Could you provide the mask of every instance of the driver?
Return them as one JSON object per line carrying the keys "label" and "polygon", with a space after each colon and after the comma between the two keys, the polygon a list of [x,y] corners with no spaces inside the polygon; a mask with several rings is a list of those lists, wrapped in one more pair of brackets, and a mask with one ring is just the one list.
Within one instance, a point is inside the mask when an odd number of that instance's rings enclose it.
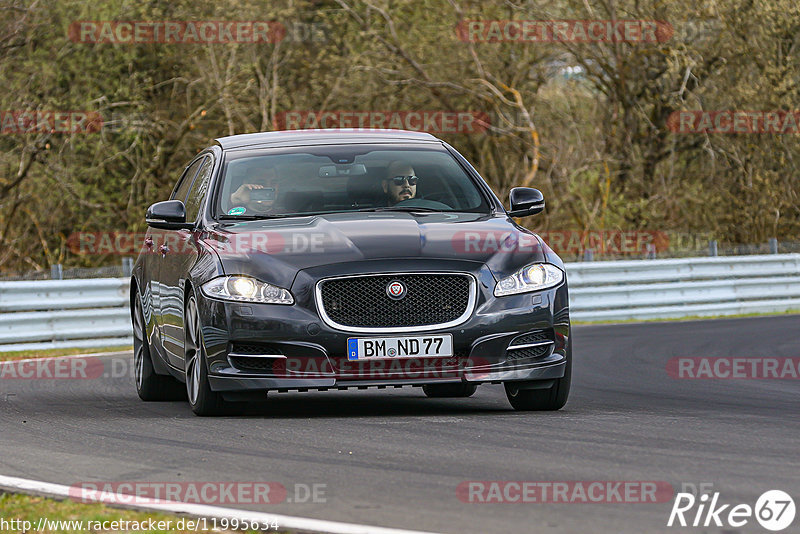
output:
{"label": "driver", "polygon": [[274,168],[266,168],[261,171],[261,174],[251,177],[246,178],[244,183],[234,192],[231,195],[230,200],[234,210],[241,208],[245,208],[247,212],[263,213],[270,212],[275,210],[279,189],[279,183],[277,174]]}
{"label": "driver", "polygon": [[387,171],[383,183],[383,190],[386,196],[388,206],[392,206],[402,201],[412,199],[416,197],[418,179],[413,168],[410,164],[400,161],[394,161],[387,167]]}

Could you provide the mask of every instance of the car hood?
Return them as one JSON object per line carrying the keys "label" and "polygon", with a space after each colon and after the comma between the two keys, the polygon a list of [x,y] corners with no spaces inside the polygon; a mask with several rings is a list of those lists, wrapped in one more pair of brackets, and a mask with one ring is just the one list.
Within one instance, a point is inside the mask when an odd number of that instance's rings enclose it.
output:
{"label": "car hood", "polygon": [[303,217],[222,223],[203,233],[200,241],[217,252],[226,274],[246,274],[288,288],[299,270],[338,263],[368,260],[411,258],[462,260],[486,264],[497,278],[504,277],[525,264],[545,260],[547,248],[535,234],[515,224],[507,216],[470,213],[351,212]]}

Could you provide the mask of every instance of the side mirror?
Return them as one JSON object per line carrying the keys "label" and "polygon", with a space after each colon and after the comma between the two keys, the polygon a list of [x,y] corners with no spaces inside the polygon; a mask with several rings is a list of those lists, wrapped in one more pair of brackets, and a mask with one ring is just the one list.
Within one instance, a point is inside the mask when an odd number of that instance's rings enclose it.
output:
{"label": "side mirror", "polygon": [[146,221],[149,226],[154,228],[171,230],[190,229],[194,228],[194,223],[186,223],[186,211],[183,202],[179,200],[169,200],[153,204],[147,209],[146,216]]}
{"label": "side mirror", "polygon": [[510,209],[507,213],[512,217],[523,217],[537,214],[544,210],[545,204],[544,198],[541,192],[537,189],[524,187],[518,187],[512,189],[509,196],[510,204]]}

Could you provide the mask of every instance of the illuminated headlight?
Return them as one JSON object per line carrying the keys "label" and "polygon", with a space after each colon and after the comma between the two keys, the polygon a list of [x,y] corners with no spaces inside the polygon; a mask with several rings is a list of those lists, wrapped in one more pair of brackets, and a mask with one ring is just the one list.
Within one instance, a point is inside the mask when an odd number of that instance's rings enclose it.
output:
{"label": "illuminated headlight", "polygon": [[245,276],[221,276],[202,285],[203,293],[210,297],[227,300],[247,302],[277,304],[294,304],[294,299],[288,290]]}
{"label": "illuminated headlight", "polygon": [[558,285],[563,281],[564,277],[563,271],[554,265],[545,263],[538,263],[525,266],[512,275],[500,280],[495,287],[494,294],[497,297],[547,289]]}

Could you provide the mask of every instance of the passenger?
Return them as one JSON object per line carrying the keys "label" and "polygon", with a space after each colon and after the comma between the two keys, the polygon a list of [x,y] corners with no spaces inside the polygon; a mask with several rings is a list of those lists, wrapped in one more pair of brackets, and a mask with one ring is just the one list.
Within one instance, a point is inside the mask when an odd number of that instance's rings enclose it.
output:
{"label": "passenger", "polygon": [[[279,211],[277,204],[279,189],[279,182],[275,168],[266,168],[257,176],[245,178],[245,182],[230,196],[231,208],[228,214],[237,214],[250,213],[261,214]],[[246,211],[241,211],[242,207]]]}

